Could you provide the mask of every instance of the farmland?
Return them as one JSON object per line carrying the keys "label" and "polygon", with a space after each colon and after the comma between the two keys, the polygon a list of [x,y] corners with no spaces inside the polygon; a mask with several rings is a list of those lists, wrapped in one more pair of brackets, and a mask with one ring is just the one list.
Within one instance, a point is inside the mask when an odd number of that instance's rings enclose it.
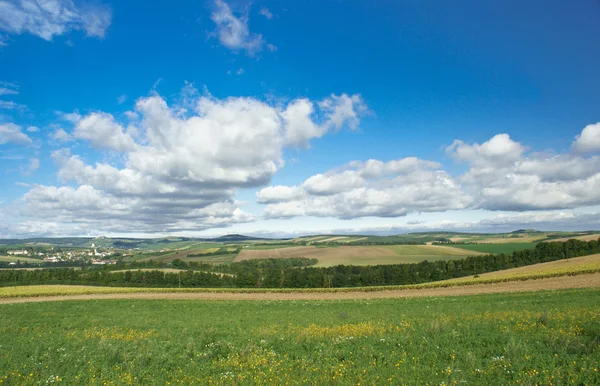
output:
{"label": "farmland", "polygon": [[318,266],[331,266],[343,264],[350,265],[367,265],[413,263],[425,260],[448,260],[460,258],[470,255],[477,255],[481,253],[452,247],[424,245],[394,245],[390,246],[342,246],[327,248],[320,248],[316,246],[302,246],[259,250],[243,249],[234,261],[241,261],[250,259],[269,258],[281,258],[298,257],[315,258],[319,260]]}
{"label": "farmland", "polygon": [[0,375],[5,384],[33,384],[61,382],[67,384],[154,384],[183,383],[240,385],[245,384],[462,384],[599,384],[600,376],[597,360],[600,310],[600,289],[582,289],[531,293],[481,295],[465,297],[442,297],[340,301],[222,301],[112,300],[0,305],[0,329],[3,349],[0,353]]}
{"label": "farmland", "polygon": [[23,263],[23,262],[32,263],[40,263],[41,261],[40,259],[30,258],[31,257],[17,256],[6,256],[0,255],[0,262],[17,262],[19,261]]}
{"label": "farmland", "polygon": [[568,237],[565,237],[552,240],[553,241],[566,241],[569,239],[576,239],[584,241],[597,240],[600,238],[600,233],[594,233],[592,234],[580,235]]}
{"label": "farmland", "polygon": [[[469,294],[542,290],[562,288],[577,288],[600,287],[600,254],[596,254],[563,260],[537,264],[482,274],[477,277],[465,277],[434,282],[410,285],[349,288],[310,289],[275,289],[253,288],[242,289],[228,288],[129,288],[70,285],[45,285],[6,287],[0,288],[0,300],[10,301],[29,298],[36,299],[59,300],[71,297],[77,300],[77,296],[114,295],[121,297],[140,297],[180,299],[326,299],[345,298],[349,299],[384,298],[431,296],[445,296],[455,294]],[[171,272],[178,270],[162,269]]]}
{"label": "farmland", "polygon": [[454,244],[450,246],[458,248],[463,250],[467,250],[476,252],[496,254],[503,253],[508,254],[519,250],[530,249],[534,248],[537,243],[533,242],[509,242],[504,243],[491,243],[469,244]]}

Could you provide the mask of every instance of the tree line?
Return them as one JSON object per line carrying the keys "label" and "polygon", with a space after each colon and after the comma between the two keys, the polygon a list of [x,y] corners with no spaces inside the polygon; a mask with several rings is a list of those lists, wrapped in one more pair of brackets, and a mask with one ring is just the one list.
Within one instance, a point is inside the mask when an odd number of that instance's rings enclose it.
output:
{"label": "tree line", "polygon": [[[131,268],[141,268],[142,262],[119,267],[128,271],[114,272],[119,266],[86,267],[80,269],[0,270],[0,286],[43,284],[73,284],[111,286],[163,287],[197,287],[216,287],[312,288],[374,286],[415,284],[468,276],[511,268],[593,254],[600,253],[600,240],[582,241],[573,239],[565,242],[546,242],[537,244],[535,248],[526,250],[516,251],[510,254],[492,254],[467,257],[463,259],[405,264],[366,266],[340,265],[332,267],[314,267],[316,259],[295,258],[291,259],[270,259],[250,260],[228,264],[214,265],[174,260],[171,266],[182,269],[180,273],[155,270],[131,270]],[[163,264],[146,262],[144,268],[158,268]]]}

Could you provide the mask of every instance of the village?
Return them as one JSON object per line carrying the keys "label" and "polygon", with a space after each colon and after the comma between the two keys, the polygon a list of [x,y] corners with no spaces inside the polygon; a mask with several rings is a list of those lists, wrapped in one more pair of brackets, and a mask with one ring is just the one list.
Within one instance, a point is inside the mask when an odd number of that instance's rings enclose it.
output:
{"label": "village", "polygon": [[[67,251],[57,250],[53,247],[48,248],[43,251],[35,251],[32,249],[23,249],[7,250],[6,254],[10,256],[19,257],[25,257],[37,259],[46,263],[77,262],[88,262],[94,265],[116,264],[116,260],[108,258],[114,255],[114,252],[101,250],[100,252],[95,244],[91,244],[90,249],[70,250]],[[14,261],[9,265],[17,265]]]}

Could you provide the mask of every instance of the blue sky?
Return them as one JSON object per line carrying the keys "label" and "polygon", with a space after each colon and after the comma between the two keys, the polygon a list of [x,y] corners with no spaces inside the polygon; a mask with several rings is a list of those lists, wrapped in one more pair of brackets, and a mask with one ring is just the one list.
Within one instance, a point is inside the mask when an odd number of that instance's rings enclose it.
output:
{"label": "blue sky", "polygon": [[322,232],[393,233],[439,229],[481,231],[502,231],[525,227],[544,229],[600,229],[600,43],[600,4],[596,1],[488,1],[385,1],[191,1],[173,2],[48,0],[28,2],[0,0],[0,236],[69,235],[216,235],[233,232],[266,235],[284,235]]}

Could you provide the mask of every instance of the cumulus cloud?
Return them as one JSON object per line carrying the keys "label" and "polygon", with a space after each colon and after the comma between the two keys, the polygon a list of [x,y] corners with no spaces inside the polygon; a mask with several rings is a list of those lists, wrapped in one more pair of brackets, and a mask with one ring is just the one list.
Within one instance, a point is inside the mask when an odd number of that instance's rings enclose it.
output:
{"label": "cumulus cloud", "polygon": [[297,99],[288,105],[286,109],[282,114],[285,127],[285,138],[286,144],[302,148],[308,148],[310,139],[319,138],[332,129],[338,130],[347,125],[351,129],[356,129],[360,121],[360,117],[367,111],[367,107],[361,96],[357,94],[350,96],[346,94],[341,94],[340,96],[332,95],[317,103],[322,117],[322,122],[317,122],[315,118],[315,104],[306,98]]}
{"label": "cumulus cloud", "polygon": [[77,122],[73,135],[77,138],[88,140],[92,146],[100,149],[105,148],[123,152],[131,150],[135,147],[135,143],[130,135],[126,133],[124,128],[116,122],[111,114],[96,112],[83,117]]}
{"label": "cumulus cloud", "polygon": [[[443,170],[441,164],[412,157],[384,162],[379,160],[353,161],[341,167],[309,177],[301,185],[287,186],[274,186],[263,189],[257,193],[257,201],[265,205],[264,214],[266,218],[285,218],[299,216],[337,217],[341,219],[372,216],[381,217],[398,217],[413,212],[439,212],[452,209],[480,209],[498,211],[538,211],[558,209],[569,209],[600,204],[600,156],[583,156],[571,153],[557,154],[550,152],[530,152],[526,146],[510,138],[509,134],[499,134],[480,144],[456,140],[445,150],[452,159],[468,164],[468,170],[455,178]],[[293,122],[302,122],[301,117],[308,123],[300,126],[307,128],[303,133],[310,133],[314,138],[319,136],[321,127],[309,118],[314,112],[298,100],[288,111],[294,118]],[[343,116],[351,120],[353,116],[346,108],[344,114],[335,113],[330,104],[328,123],[335,129],[338,116]],[[590,125],[576,139],[590,136]],[[293,128],[287,135],[294,134]]]}
{"label": "cumulus cloud", "polygon": [[600,121],[599,123],[587,125],[582,131],[576,138],[572,145],[572,149],[576,152],[581,153],[585,153],[600,152]]}
{"label": "cumulus cloud", "polygon": [[482,144],[476,144],[469,145],[460,140],[455,140],[446,150],[449,155],[460,161],[466,161],[471,163],[484,165],[489,164],[509,164],[518,160],[526,149],[521,144],[511,139],[509,135],[505,134],[498,134]]}
{"label": "cumulus cloud", "polygon": [[63,129],[61,128],[57,128],[54,132],[50,134],[50,138],[57,141],[62,142],[67,142],[73,140],[72,136]]}
{"label": "cumulus cloud", "polygon": [[454,158],[469,163],[469,170],[459,178],[465,189],[476,198],[474,207],[483,209],[516,211],[575,208],[581,206],[600,204],[600,156],[584,157],[572,154],[527,153],[525,146],[512,140],[507,134],[500,134],[481,144],[466,144],[461,141],[456,141],[447,148],[447,153]]}
{"label": "cumulus cloud", "polygon": [[468,208],[473,198],[463,193],[460,186],[450,175],[439,169],[440,164],[411,157],[385,162],[377,160],[353,161],[339,168],[309,177],[299,186],[278,186],[264,188],[257,193],[258,202],[267,204],[264,211],[265,218],[285,218],[301,216],[334,217],[344,219],[372,216],[379,217],[400,217],[412,212],[433,212]]}
{"label": "cumulus cloud", "polygon": [[259,203],[266,204],[283,202],[290,201],[301,198],[303,194],[303,192],[301,188],[294,186],[286,186],[278,185],[276,186],[271,186],[261,189],[257,194],[257,199]]}
{"label": "cumulus cloud", "polygon": [[331,96],[323,100],[319,104],[320,108],[326,113],[328,120],[327,125],[339,130],[341,128],[345,125],[348,125],[351,129],[355,130],[360,122],[359,117],[367,111],[367,107],[362,98],[358,93],[351,96],[344,94],[337,96],[332,94]]}
{"label": "cumulus cloud", "polygon": [[6,123],[4,124],[0,124],[0,145],[3,144],[11,143],[19,145],[28,145],[33,143],[30,137],[21,131],[21,127],[15,124],[11,123]]}
{"label": "cumulus cloud", "polygon": [[216,35],[220,43],[224,46],[235,51],[245,51],[249,56],[253,56],[262,50],[266,43],[261,34],[251,33],[248,26],[248,16],[236,17],[227,3],[222,0],[216,0],[214,6],[214,10],[211,15],[211,20],[217,25]]}
{"label": "cumulus cloud", "polygon": [[87,3],[76,6],[72,0],[19,0],[11,1],[1,0],[0,5],[0,29],[10,34],[19,34],[28,33],[49,41],[56,36],[63,35],[73,30],[83,30],[87,36],[102,38],[110,24],[112,15],[109,6]]}
{"label": "cumulus cloud", "polygon": [[[235,199],[236,189],[264,186],[283,165],[283,149],[289,145],[285,115],[298,102],[294,99],[286,105],[274,105],[252,98],[234,97],[219,99],[187,91],[181,105],[169,105],[165,99],[156,94],[136,100],[135,108],[137,136],[133,136],[110,114],[99,112],[83,115],[76,113],[60,116],[73,124],[73,139],[87,141],[96,148],[119,151],[122,155],[117,164],[102,162],[90,164],[82,157],[64,149],[53,152],[52,157],[59,167],[58,177],[66,186],[37,186],[31,189],[18,206],[18,216],[43,221],[66,222],[116,231],[162,231],[201,230],[255,220],[254,216],[241,210],[242,204]],[[328,117],[322,117],[315,125],[325,125]],[[61,128],[64,138],[71,138]],[[319,103],[304,101],[315,106]]]}

